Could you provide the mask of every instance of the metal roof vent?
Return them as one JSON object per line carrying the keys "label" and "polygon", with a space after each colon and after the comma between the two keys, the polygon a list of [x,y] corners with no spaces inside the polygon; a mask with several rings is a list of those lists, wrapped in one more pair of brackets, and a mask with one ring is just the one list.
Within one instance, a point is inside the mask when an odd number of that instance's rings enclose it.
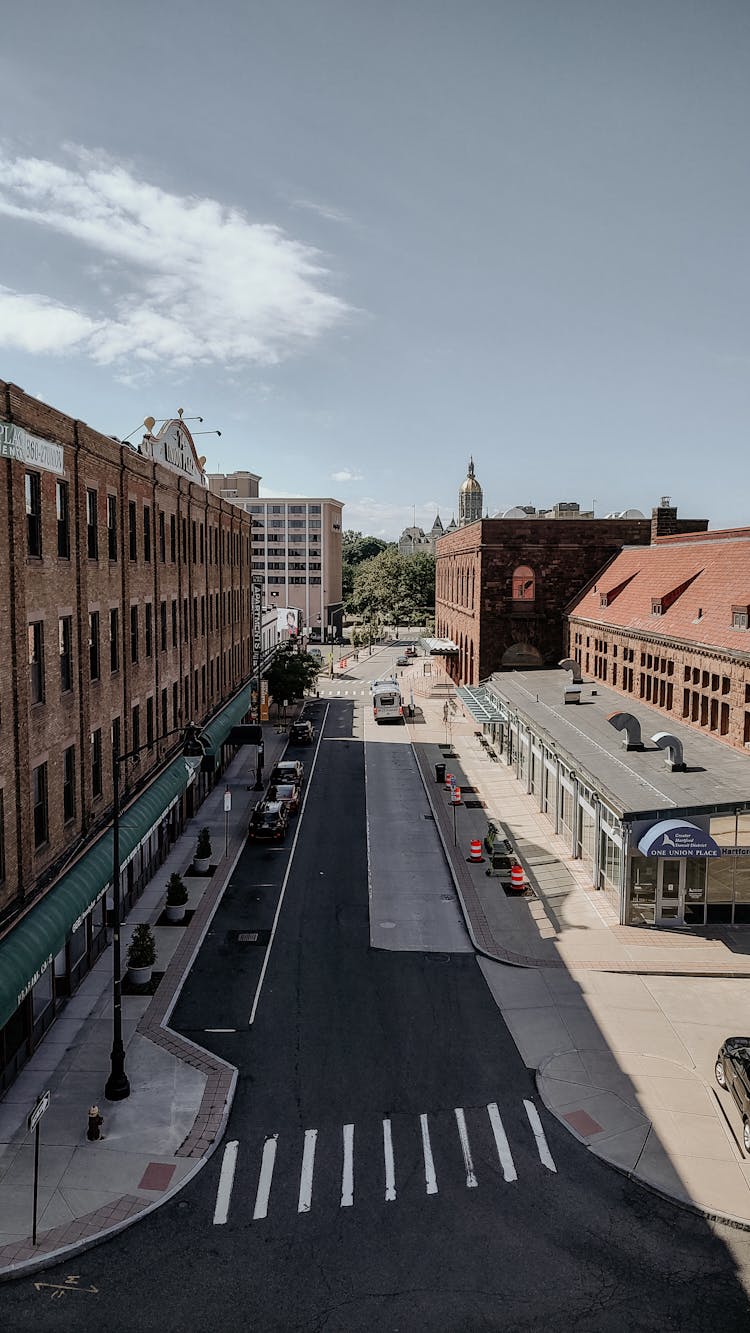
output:
{"label": "metal roof vent", "polygon": [[623,733],[623,745],[626,751],[643,751],[643,745],[639,721],[631,714],[623,712],[616,712],[608,716],[607,720],[614,728]]}
{"label": "metal roof vent", "polygon": [[582,684],[581,666],[578,662],[571,658],[562,659],[558,664],[562,668],[572,672],[572,684]]}
{"label": "metal roof vent", "polygon": [[650,739],[660,748],[666,750],[665,763],[672,772],[683,772],[686,768],[683,757],[683,749],[682,744],[674,735],[667,733],[656,733]]}

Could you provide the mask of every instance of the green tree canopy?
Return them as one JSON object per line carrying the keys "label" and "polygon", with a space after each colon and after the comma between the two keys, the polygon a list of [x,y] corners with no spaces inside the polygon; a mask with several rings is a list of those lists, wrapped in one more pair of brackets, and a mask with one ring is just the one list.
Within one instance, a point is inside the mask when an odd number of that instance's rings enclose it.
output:
{"label": "green tree canopy", "polygon": [[277,704],[303,696],[305,691],[311,688],[317,677],[320,663],[315,658],[306,653],[299,652],[295,642],[287,642],[278,650],[265,674],[268,682],[269,693]]}
{"label": "green tree canopy", "polygon": [[353,587],[348,603],[348,609],[365,620],[380,619],[393,623],[419,623],[434,607],[435,558],[427,553],[406,557],[400,556],[396,547],[389,547],[373,558],[363,562],[354,570]]}

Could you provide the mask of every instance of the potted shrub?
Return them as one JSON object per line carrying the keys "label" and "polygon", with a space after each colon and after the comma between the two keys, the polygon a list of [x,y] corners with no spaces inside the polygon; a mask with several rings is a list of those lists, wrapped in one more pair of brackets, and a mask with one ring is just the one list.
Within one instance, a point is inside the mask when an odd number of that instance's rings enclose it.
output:
{"label": "potted shrub", "polygon": [[166,916],[168,921],[176,923],[182,921],[185,915],[185,907],[188,900],[188,893],[182,877],[179,873],[173,872],[168,880],[166,899]]}
{"label": "potted shrub", "polygon": [[145,986],[150,982],[153,968],[156,958],[156,945],[154,936],[150,926],[144,922],[135,927],[131,941],[128,947],[127,956],[129,978],[134,986]]}
{"label": "potted shrub", "polygon": [[209,871],[212,852],[210,833],[208,828],[204,827],[199,832],[196,849],[193,862],[193,868],[199,874],[204,874]]}

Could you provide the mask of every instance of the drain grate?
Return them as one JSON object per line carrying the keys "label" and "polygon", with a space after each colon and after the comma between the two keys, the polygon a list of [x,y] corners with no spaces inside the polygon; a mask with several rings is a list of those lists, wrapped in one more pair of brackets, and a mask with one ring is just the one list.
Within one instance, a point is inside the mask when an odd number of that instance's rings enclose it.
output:
{"label": "drain grate", "polygon": [[270,930],[266,929],[265,930],[249,931],[240,931],[230,932],[235,943],[243,945],[267,945],[270,938]]}
{"label": "drain grate", "polygon": [[431,813],[425,813],[423,816],[424,819],[429,821],[433,821],[434,823],[434,815]]}

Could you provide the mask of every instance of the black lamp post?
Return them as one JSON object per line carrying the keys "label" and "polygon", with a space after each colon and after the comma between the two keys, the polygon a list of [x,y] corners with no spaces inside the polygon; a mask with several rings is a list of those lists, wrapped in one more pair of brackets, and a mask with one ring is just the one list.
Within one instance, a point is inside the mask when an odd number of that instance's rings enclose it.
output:
{"label": "black lamp post", "polygon": [[[105,1097],[111,1101],[123,1100],[130,1095],[130,1085],[125,1069],[125,1052],[122,1037],[121,965],[121,908],[119,834],[120,799],[119,764],[135,759],[145,750],[152,748],[152,744],[147,743],[128,753],[120,755],[115,741],[113,745],[113,923],[113,1042],[111,1054],[111,1070],[105,1086]],[[199,730],[194,724],[188,724],[185,728],[166,733],[159,739],[165,739],[180,732],[183,736],[183,756],[188,757],[202,757],[205,751]]]}

